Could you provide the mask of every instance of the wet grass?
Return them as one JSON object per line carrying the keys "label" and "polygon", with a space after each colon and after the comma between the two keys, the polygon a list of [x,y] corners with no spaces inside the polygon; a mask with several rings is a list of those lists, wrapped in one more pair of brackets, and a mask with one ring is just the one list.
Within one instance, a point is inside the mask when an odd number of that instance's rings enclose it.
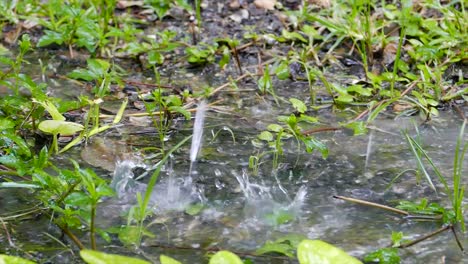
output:
{"label": "wet grass", "polygon": [[[159,139],[155,147],[161,160],[148,185],[148,189],[128,218],[127,228],[117,235],[127,243],[139,245],[146,232],[144,224],[152,214],[148,202],[160,169],[170,154],[180,148],[185,141],[173,142],[171,135],[180,117],[189,120],[197,102],[208,99],[213,107],[228,107],[233,97],[239,105],[251,97],[268,104],[279,113],[249,140],[253,148],[249,165],[254,174],[259,174],[260,167],[271,166],[267,170],[277,170],[287,149],[299,156],[319,152],[324,159],[329,155],[327,147],[315,134],[327,131],[352,130],[355,135],[364,135],[381,113],[397,116],[419,115],[420,123],[438,119],[439,111],[456,110],[461,120],[466,120],[467,68],[468,21],[464,1],[439,2],[435,1],[323,1],[316,5],[305,3],[291,7],[277,3],[274,12],[244,1],[245,6],[230,6],[212,1],[133,1],[97,0],[10,1],[0,0],[0,20],[2,39],[0,47],[0,163],[1,187],[36,188],[34,197],[41,202],[41,210],[80,248],[88,247],[73,233],[83,229],[90,233],[89,242],[91,249],[97,249],[96,235],[100,234],[104,240],[111,241],[110,232],[96,228],[94,220],[101,198],[113,195],[107,182],[89,169],[81,169],[76,162],[57,162],[61,155],[114,128],[131,117],[150,117]],[[445,178],[418,141],[406,134],[405,138],[418,162],[418,168],[432,189],[436,188],[422,160],[427,161],[450,198],[453,216],[448,217],[447,224],[464,226],[463,207],[464,188],[462,176],[463,159],[466,149],[461,128],[453,165],[453,187],[449,188]],[[330,108],[337,112],[356,112],[356,117],[333,125],[317,117],[317,112],[325,108]],[[52,83],[64,80],[81,90],[79,98],[60,98],[53,95]],[[198,83],[191,80],[174,80],[172,75],[179,79],[178,71],[199,73],[203,76],[216,77],[216,81]],[[243,12],[250,12],[253,27],[226,24]],[[303,91],[300,96],[289,96],[281,87],[298,83]],[[63,65],[77,65],[67,73],[53,67],[54,58],[61,58]],[[102,106],[104,102],[116,102],[120,107],[119,111],[109,113]],[[27,56],[33,51],[50,54],[49,62]],[[40,74],[24,74],[29,64],[40,64]],[[242,93],[239,87],[255,87],[253,92]],[[222,36],[216,30],[221,24],[226,27]],[[66,143],[60,141],[71,135],[76,135]]]}

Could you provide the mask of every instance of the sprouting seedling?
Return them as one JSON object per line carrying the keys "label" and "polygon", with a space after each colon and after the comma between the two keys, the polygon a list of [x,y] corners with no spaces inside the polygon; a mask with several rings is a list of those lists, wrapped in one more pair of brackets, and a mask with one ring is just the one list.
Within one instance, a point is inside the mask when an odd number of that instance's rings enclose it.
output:
{"label": "sprouting seedling", "polygon": [[70,136],[84,129],[84,127],[80,124],[74,123],[61,120],[45,120],[40,123],[38,127],[40,130],[46,133],[52,134],[53,136],[52,150],[57,154],[58,154],[58,139],[57,141],[58,134],[65,136]]}
{"label": "sprouting seedling", "polygon": [[52,120],[46,120],[41,122],[38,127],[42,132],[47,133],[53,135],[52,150],[58,153],[58,141],[57,139],[59,134],[65,136],[70,136],[84,129],[84,128],[81,124],[65,121],[65,118],[58,110],[50,101],[39,101],[33,98],[33,102],[37,103],[44,107],[48,111],[52,118]]}

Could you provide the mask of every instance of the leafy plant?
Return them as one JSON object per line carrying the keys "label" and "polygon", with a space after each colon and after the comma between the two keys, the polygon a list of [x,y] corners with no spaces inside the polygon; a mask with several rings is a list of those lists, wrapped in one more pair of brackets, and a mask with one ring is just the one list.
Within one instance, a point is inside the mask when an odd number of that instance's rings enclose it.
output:
{"label": "leafy plant", "polygon": [[279,116],[278,120],[280,124],[271,124],[267,126],[267,130],[263,131],[258,135],[258,139],[253,141],[254,146],[261,147],[265,144],[261,143],[264,141],[271,150],[256,156],[252,156],[248,162],[252,169],[258,166],[261,158],[267,154],[273,154],[273,167],[276,168],[278,164],[279,157],[283,154],[283,142],[293,137],[296,141],[297,147],[297,153],[300,153],[302,143],[304,145],[307,153],[311,153],[315,150],[318,150],[325,159],[328,155],[328,150],[325,144],[310,135],[305,135],[302,133],[303,129],[301,124],[313,124],[318,122],[318,119],[305,114],[307,110],[305,103],[295,98],[290,98],[290,102],[299,114],[297,116],[293,114],[289,116]]}
{"label": "leafy plant", "polygon": [[38,42],[38,47],[44,47],[52,44],[56,44],[60,45],[64,44],[68,46],[72,57],[73,57],[72,48],[73,44],[79,47],[86,47],[90,52],[94,52],[99,38],[99,34],[102,33],[98,21],[97,23],[98,17],[95,9],[90,7],[86,10],[82,9],[78,4],[67,5],[61,0],[54,0],[45,5],[46,11],[48,13],[50,20],[41,20],[42,25],[48,28]]}
{"label": "leafy plant", "polygon": [[211,45],[205,43],[201,43],[197,46],[191,47],[186,47],[185,51],[187,55],[187,61],[192,64],[201,65],[214,62],[215,58],[215,54],[219,46],[215,43]]}
{"label": "leafy plant", "polygon": [[[19,52],[14,60],[6,56],[0,56],[0,63],[8,66],[9,68],[5,70],[0,73],[0,84],[4,85],[14,92],[14,95],[18,97],[20,91],[19,89],[22,84],[29,84],[30,77],[19,74],[24,63],[29,63],[23,58],[28,52],[32,51],[32,44],[30,40],[30,36],[28,34],[24,34],[19,42]],[[8,80],[12,78],[12,81]],[[44,88],[43,86],[40,88]]]}
{"label": "leafy plant", "polygon": [[84,138],[88,138],[96,134],[100,133],[119,123],[123,115],[128,102],[127,98],[124,99],[119,110],[113,120],[111,125],[108,124],[101,126],[100,121],[100,105],[103,101],[103,97],[109,93],[111,83],[121,83],[120,75],[115,70],[111,69],[110,63],[104,60],[98,59],[90,59],[87,61],[88,67],[87,69],[76,69],[69,74],[70,78],[80,79],[88,81],[95,81],[96,83],[93,89],[96,99],[92,100],[87,100],[89,107],[89,111],[86,119],[84,122],[84,128],[81,134],[61,150],[61,152],[65,151],[81,142]]}
{"label": "leafy plant", "polygon": [[[188,11],[192,11],[190,5],[186,2],[189,2],[186,0],[145,0],[144,3],[146,7],[148,7],[153,10],[156,14],[159,20],[161,20],[167,15],[171,8],[177,5]],[[199,10],[199,4],[200,3],[196,4],[197,8],[197,18],[199,18],[198,15],[200,11]]]}
{"label": "leafy plant", "polygon": [[364,261],[369,262],[374,262],[378,261],[378,263],[383,264],[400,264],[400,257],[398,254],[398,249],[396,248],[383,248],[368,254],[364,257]]}
{"label": "leafy plant", "polygon": [[300,242],[307,238],[302,235],[288,235],[278,239],[274,241],[267,241],[263,246],[256,250],[256,254],[260,255],[273,252],[285,255],[291,258],[295,258],[295,252]]}
{"label": "leafy plant", "polygon": [[[179,96],[171,94],[167,94],[165,90],[161,88],[153,90],[151,94],[146,97],[144,102],[147,114],[153,118],[154,127],[156,127],[158,131],[158,134],[161,146],[161,153],[165,153],[164,143],[167,138],[167,134],[172,124],[174,118],[178,115],[182,115],[185,119],[189,120],[191,118],[191,114],[188,110],[183,107],[183,99]],[[160,83],[160,78],[159,73],[155,68],[155,73],[157,82]]]}
{"label": "leafy plant", "polygon": [[176,37],[176,32],[168,30],[165,30],[161,32],[157,32],[154,36],[150,36],[144,37],[139,41],[133,41],[128,43],[128,45],[123,49],[128,52],[130,56],[137,56],[141,54],[146,54],[149,64],[152,66],[160,65],[164,63],[164,54],[172,51],[181,45],[173,39]]}
{"label": "leafy plant", "polygon": [[83,192],[76,192],[69,195],[64,202],[79,201],[79,204],[75,203],[75,206],[80,204],[82,208],[84,204],[87,210],[89,210],[89,218],[90,236],[91,248],[95,250],[97,248],[95,235],[96,231],[95,221],[97,206],[101,199],[106,196],[111,196],[115,194],[105,181],[99,177],[93,171],[89,169],[80,169],[79,165],[76,162],[72,161],[75,168],[75,172],[79,177],[82,187]]}
{"label": "leafy plant", "polygon": [[[444,217],[445,222],[448,224],[460,224],[463,231],[465,231],[465,227],[463,215],[463,207],[461,203],[464,196],[464,188],[462,181],[461,182],[464,156],[468,148],[468,143],[463,143],[463,138],[466,121],[466,119],[460,130],[456,145],[453,166],[453,171],[452,176],[453,184],[452,188],[450,188],[445,177],[438,168],[418,141],[409,136],[407,132],[404,132],[405,137],[417,161],[418,166],[423,174],[424,174],[427,180],[434,190],[435,189],[430,176],[427,171],[426,166],[423,162],[423,159],[427,161],[440,182],[444,185],[444,190],[449,196],[452,206],[453,214],[443,214],[446,216],[454,216],[452,217]],[[425,208],[425,203],[423,203],[421,208]]]}
{"label": "leafy plant", "polygon": [[369,254],[365,257],[365,261],[374,261],[378,260],[381,263],[386,263],[391,264],[396,263],[400,263],[400,258],[398,254],[398,248],[407,247],[438,234],[443,231],[451,229],[459,246],[463,251],[463,248],[455,232],[454,226],[458,224],[464,233],[466,229],[464,221],[462,201],[464,197],[464,187],[461,181],[462,175],[462,164],[464,159],[464,155],[468,148],[468,143],[463,143],[464,128],[466,124],[466,119],[462,126],[458,137],[455,151],[452,177],[453,183],[453,188],[449,187],[447,180],[442,174],[422,146],[422,142],[419,133],[416,139],[410,137],[405,130],[404,135],[418,164],[418,171],[424,175],[427,181],[435,191],[435,187],[423,161],[427,161],[439,180],[444,185],[444,190],[448,195],[452,204],[452,208],[448,209],[443,207],[437,203],[428,203],[428,200],[424,198],[418,203],[407,201],[401,201],[397,208],[404,210],[409,217],[416,219],[442,221],[445,226],[414,241],[403,244],[403,234],[400,232],[393,232],[392,237],[393,247],[380,249]]}
{"label": "leafy plant", "polygon": [[155,185],[160,173],[163,166],[173,152],[181,147],[187,140],[191,138],[191,135],[182,140],[165,154],[165,155],[157,165],[154,171],[149,180],[146,191],[142,197],[140,193],[137,194],[137,198],[138,204],[131,209],[136,217],[138,230],[137,237],[135,244],[139,245],[145,230],[144,226],[144,222],[146,218],[152,214],[152,211],[149,205],[150,203],[150,197],[153,192]]}

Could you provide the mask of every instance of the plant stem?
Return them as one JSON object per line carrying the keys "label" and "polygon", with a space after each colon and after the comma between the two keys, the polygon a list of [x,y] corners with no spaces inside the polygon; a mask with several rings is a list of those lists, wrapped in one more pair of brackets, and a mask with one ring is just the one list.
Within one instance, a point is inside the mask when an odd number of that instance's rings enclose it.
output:
{"label": "plant stem", "polygon": [[404,39],[406,34],[406,30],[405,26],[402,26],[400,33],[399,41],[398,45],[395,59],[393,69],[392,80],[391,78],[390,88],[392,96],[393,98],[394,94],[394,88],[396,77],[398,71],[398,67],[400,59],[403,42]]}
{"label": "plant stem", "polygon": [[62,231],[64,233],[77,245],[80,250],[82,250],[86,248],[81,242],[66,226],[62,226],[58,224],[57,225]]}
{"label": "plant stem", "polygon": [[464,248],[460,240],[459,239],[455,229],[453,225],[449,226],[451,227],[451,230],[454,236],[458,246],[461,250],[463,252],[464,252]]}
{"label": "plant stem", "polygon": [[408,212],[398,209],[384,205],[367,201],[362,200],[354,198],[346,197],[342,196],[338,196],[334,195],[333,198],[339,199],[351,202],[356,203],[363,205],[369,206],[377,208],[382,209],[396,213],[408,216],[409,214]]}
{"label": "plant stem", "polygon": [[96,244],[95,231],[95,224],[96,208],[96,204],[93,204],[91,210],[90,230],[90,234],[91,248],[94,250],[98,249],[97,248]]}
{"label": "plant stem", "polygon": [[407,243],[402,244],[397,248],[407,248],[416,244],[432,237],[438,234],[451,228],[451,225],[447,226],[445,226],[436,230],[437,231],[432,232],[417,239],[409,242]]}
{"label": "plant stem", "polygon": [[195,0],[195,7],[197,22],[199,28],[201,28],[201,19],[202,21],[201,14],[201,1],[203,0]]}
{"label": "plant stem", "polygon": [[52,144],[56,155],[58,155],[59,151],[58,153],[58,145],[57,134],[53,134],[53,140]]}

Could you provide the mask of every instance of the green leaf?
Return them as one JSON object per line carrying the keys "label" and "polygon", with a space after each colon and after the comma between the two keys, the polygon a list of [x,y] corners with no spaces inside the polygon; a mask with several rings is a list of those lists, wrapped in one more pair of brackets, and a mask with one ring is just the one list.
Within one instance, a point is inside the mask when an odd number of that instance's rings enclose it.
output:
{"label": "green leaf", "polygon": [[340,103],[349,103],[353,102],[354,99],[353,96],[352,96],[348,94],[342,94],[338,96],[335,100]]}
{"label": "green leaf", "polygon": [[159,65],[163,64],[164,60],[164,56],[158,51],[153,50],[148,52],[148,60],[149,64],[154,65]]}
{"label": "green leaf", "polygon": [[289,66],[287,61],[282,61],[275,70],[275,73],[278,79],[281,80],[285,80],[289,78],[290,77]]}
{"label": "green leaf", "polygon": [[107,73],[110,68],[110,64],[108,61],[100,59],[88,59],[87,62],[88,68],[94,73],[98,76],[103,76]]}
{"label": "green leaf", "polygon": [[5,165],[9,167],[18,168],[22,164],[20,159],[13,154],[8,154],[10,155],[4,155],[0,156],[0,164],[1,164]]}
{"label": "green leaf", "polygon": [[298,119],[298,122],[305,122],[315,124],[313,123],[318,123],[318,118],[303,114],[301,114]]}
{"label": "green leaf", "polygon": [[150,49],[149,45],[146,43],[142,43],[130,42],[126,48],[127,52],[132,55],[137,55],[142,53],[147,52],[148,49]]}
{"label": "green leaf", "polygon": [[170,106],[169,109],[172,112],[178,113],[183,115],[184,116],[186,120],[190,120],[191,116],[191,113],[184,108],[180,106]]}
{"label": "green leaf", "polygon": [[37,168],[43,168],[47,166],[48,160],[48,150],[46,146],[44,146],[41,150],[37,156],[38,157],[34,157],[34,167]]}
{"label": "green leaf", "polygon": [[99,37],[100,29],[98,25],[95,21],[86,18],[86,19],[81,22],[75,33],[77,37],[76,44],[79,47],[85,47],[90,52],[94,52],[96,48],[96,43]]}
{"label": "green leaf", "polygon": [[305,137],[301,138],[301,142],[302,140],[306,147],[306,151],[310,153],[316,149],[320,151],[324,159],[328,157],[328,149],[326,145],[322,142],[313,137],[309,136],[307,137]]}
{"label": "green leaf", "polygon": [[297,247],[302,240],[307,239],[304,235],[296,234],[290,234],[281,237],[274,241],[275,242],[268,241],[260,248],[255,252],[258,254],[263,254],[271,252],[275,252],[278,253],[283,254],[292,258],[294,258],[294,252]]}
{"label": "green leaf", "polygon": [[44,47],[50,45],[54,43],[60,45],[64,42],[65,38],[64,35],[58,32],[47,30],[45,30],[45,35],[42,36],[39,40],[37,44],[38,47]]}
{"label": "green leaf", "polygon": [[363,86],[361,85],[354,85],[349,87],[348,88],[348,92],[351,93],[356,93],[362,96],[371,96],[372,94],[372,89],[368,88],[363,88]]}
{"label": "green leaf", "polygon": [[150,264],[150,262],[143,260],[120,255],[113,254],[109,254],[97,251],[89,250],[81,250],[80,255],[85,262],[89,264],[113,264],[117,263],[134,264]]}
{"label": "green leaf", "polygon": [[[13,141],[19,149],[18,153],[21,154],[28,156],[28,157],[31,156],[31,152],[28,145],[25,140],[21,137],[15,134],[12,132],[10,133],[5,134],[7,135],[3,135],[9,140]],[[0,138],[2,138],[1,136]]]}
{"label": "green leaf", "polygon": [[[276,225],[279,225],[287,223],[292,221],[295,220],[295,215],[290,212],[283,210],[282,210],[277,213],[274,214],[274,220]],[[268,214],[267,217],[268,219]]]}
{"label": "green leaf", "polygon": [[259,89],[262,93],[266,93],[266,92],[271,90],[271,86],[272,86],[271,80],[269,74],[265,71],[264,75],[258,79],[257,85]]}
{"label": "green leaf", "polygon": [[258,138],[261,140],[267,141],[269,142],[273,140],[273,134],[271,132],[267,131],[262,131],[260,135],[258,135]]}
{"label": "green leaf", "polygon": [[116,124],[120,122],[121,120],[125,110],[128,103],[128,98],[126,97],[123,101],[117,113],[114,118],[113,123],[114,124]]}
{"label": "green leaf", "polygon": [[257,249],[255,253],[260,255],[268,253],[273,253],[271,252],[282,254],[291,258],[294,258],[294,249],[295,249],[292,245],[284,243],[277,243],[269,241],[268,240],[261,248]]}
{"label": "green leaf", "polygon": [[277,133],[283,130],[283,127],[277,124],[271,124],[267,126],[267,128],[268,130],[273,132],[277,132]]}
{"label": "green leaf", "polygon": [[367,134],[367,129],[366,124],[362,121],[356,121],[346,125],[345,127],[352,129],[353,129],[354,133],[354,136],[363,135]]}
{"label": "green leaf", "polygon": [[220,251],[211,257],[209,264],[243,264],[242,260],[235,254],[231,252],[227,251]]}
{"label": "green leaf", "polygon": [[222,56],[218,64],[219,64],[220,68],[223,69],[229,63],[230,59],[231,53],[230,49],[226,46],[223,46],[222,49]]}
{"label": "green leaf", "polygon": [[182,263],[170,257],[164,255],[160,255],[160,260],[161,264],[180,264]]}
{"label": "green leaf", "polygon": [[[0,56],[4,56],[11,55],[11,54],[10,50],[6,48],[2,45],[0,43]],[[8,60],[10,59],[3,57],[5,58],[1,58],[4,59]]]}
{"label": "green leaf", "polygon": [[92,197],[89,197],[87,193],[81,192],[74,192],[72,193],[66,197],[65,202],[67,205],[72,206],[81,207],[85,207],[92,203],[91,198]]}
{"label": "green leaf", "polygon": [[362,262],[355,258],[349,255],[344,251],[332,245],[320,240],[303,240],[299,245],[297,250],[297,254],[300,264],[316,264],[320,263],[335,264],[362,264]]}
{"label": "green leaf", "polygon": [[75,133],[80,131],[84,129],[84,127],[80,124],[75,123],[71,122],[56,120],[45,120],[40,123],[38,127],[40,130],[46,133],[55,134],[60,134],[65,136],[70,135],[74,135]]}
{"label": "green leaf", "polygon": [[100,198],[104,196],[111,196],[115,195],[115,193],[113,189],[106,184],[104,183],[102,183],[97,186],[96,191]]}
{"label": "green leaf", "polygon": [[317,39],[323,39],[323,37],[321,33],[315,29],[315,27],[304,24],[306,25],[302,25],[301,31],[305,34],[310,38]]}
{"label": "green leaf", "polygon": [[98,78],[98,76],[97,76],[88,70],[86,69],[76,69],[69,73],[68,76],[69,77],[73,79],[81,79],[86,81],[90,81],[94,80]]}
{"label": "green leaf", "polygon": [[400,257],[398,254],[398,249],[396,248],[383,248],[368,254],[364,257],[364,261],[369,262],[373,262],[377,261],[381,264],[399,264],[400,262]]}
{"label": "green leaf", "polygon": [[46,109],[46,110],[51,116],[53,120],[59,120],[64,121],[65,119],[65,118],[58,110],[52,102],[45,100],[47,101],[42,101],[35,99],[33,99],[33,102],[40,104],[40,105]]}
{"label": "green leaf", "polygon": [[287,40],[292,41],[296,41],[298,40],[304,43],[305,43],[309,42],[300,34],[296,32],[290,32],[284,29],[282,31],[282,37],[283,37]]}
{"label": "green leaf", "polygon": [[11,264],[34,264],[37,263],[26,259],[14,256],[10,256],[2,254],[0,254],[0,263]]}
{"label": "green leaf", "polygon": [[197,203],[192,205],[191,205],[184,211],[188,214],[193,216],[198,214],[203,210],[204,206],[202,203]]}
{"label": "green leaf", "polygon": [[28,34],[24,34],[19,42],[20,42],[20,49],[22,53],[26,53],[27,51],[31,50],[31,43],[30,38]]}
{"label": "green leaf", "polygon": [[98,80],[99,79],[103,78],[108,71],[110,67],[110,63],[104,60],[98,59],[88,59],[87,61],[87,65],[88,69],[77,69],[73,70],[70,74],[68,74],[69,77],[75,79],[82,79],[86,81]]}
{"label": "green leaf", "polygon": [[108,232],[106,232],[103,230],[99,228],[97,228],[96,231],[102,239],[103,239],[108,243],[110,244],[112,241],[112,239]]}
{"label": "green leaf", "polygon": [[399,247],[403,238],[403,232],[392,232],[392,236],[391,237],[393,244],[392,246],[395,247]]}
{"label": "green leaf", "polygon": [[154,237],[154,234],[145,229],[141,230],[140,227],[136,226],[125,226],[119,230],[118,235],[119,240],[125,245],[128,246],[133,244],[137,244],[141,237],[140,235],[140,231],[142,231],[142,235],[145,236],[150,237]]}
{"label": "green leaf", "polygon": [[289,100],[292,104],[294,108],[295,108],[297,112],[302,113],[306,112],[307,111],[307,107],[304,102],[298,99],[294,98],[290,98]]}

